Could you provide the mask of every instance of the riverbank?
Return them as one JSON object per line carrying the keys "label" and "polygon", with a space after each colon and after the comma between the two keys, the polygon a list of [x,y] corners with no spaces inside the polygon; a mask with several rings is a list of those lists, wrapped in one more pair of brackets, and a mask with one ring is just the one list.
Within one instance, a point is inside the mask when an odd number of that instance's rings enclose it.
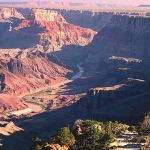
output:
{"label": "riverbank", "polygon": [[[25,114],[32,113],[30,112],[36,113],[40,113],[44,111],[43,109],[46,109],[46,107],[44,107],[44,104],[43,106],[41,101],[41,103],[39,102],[34,101],[36,100],[32,100],[36,95],[40,95],[38,98],[42,97],[41,96],[40,94],[40,93],[48,91],[49,91],[49,94],[47,96],[43,93],[42,95],[43,95],[45,99],[51,99],[53,100],[61,95],[58,93],[65,93],[66,91],[66,85],[70,83],[76,79],[81,77],[84,71],[84,69],[80,66],[84,63],[80,63],[76,65],[78,66],[77,67],[79,71],[69,80],[62,81],[52,85],[49,87],[45,87],[41,89],[39,89],[35,91],[34,91],[28,95],[23,95],[19,96],[19,97],[24,99],[25,101],[25,105],[27,105],[27,108],[23,110],[15,111],[14,111],[10,113],[7,114],[10,115],[14,115],[19,116]],[[74,99],[78,100],[77,96],[69,96],[68,99]],[[43,100],[43,104],[46,103]],[[72,103],[73,103],[73,101],[69,102]],[[69,103],[68,104],[69,106]]]}

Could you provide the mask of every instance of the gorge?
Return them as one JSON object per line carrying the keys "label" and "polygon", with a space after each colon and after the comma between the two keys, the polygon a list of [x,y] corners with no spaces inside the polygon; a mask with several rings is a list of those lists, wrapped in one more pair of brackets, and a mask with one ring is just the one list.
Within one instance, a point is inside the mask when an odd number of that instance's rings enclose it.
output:
{"label": "gorge", "polygon": [[[57,8],[38,8],[6,7],[1,7],[0,10],[0,112],[1,120],[14,122],[13,126],[19,126],[20,128],[15,127],[18,133],[10,134],[9,138],[1,133],[0,137],[4,146],[4,150],[8,150],[10,146],[14,150],[27,150],[32,138],[36,136],[41,137],[45,140],[55,132],[59,128],[67,125],[72,126],[77,119],[95,119],[99,121],[117,121],[131,125],[136,125],[150,109],[149,93],[150,71],[149,59],[150,51],[150,11],[141,11],[132,12],[132,10],[126,12],[116,11],[82,10],[72,10]],[[29,143],[22,147],[23,142]],[[16,144],[17,139],[21,140]],[[11,140],[10,145],[6,144]]]}

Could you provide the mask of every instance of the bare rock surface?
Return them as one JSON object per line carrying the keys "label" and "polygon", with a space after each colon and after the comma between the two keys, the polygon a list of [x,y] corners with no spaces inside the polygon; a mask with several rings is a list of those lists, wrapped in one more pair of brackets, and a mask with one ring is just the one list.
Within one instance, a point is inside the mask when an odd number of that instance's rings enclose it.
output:
{"label": "bare rock surface", "polygon": [[23,131],[23,129],[17,126],[12,122],[8,122],[0,121],[0,126],[3,126],[1,127],[0,128],[0,134],[7,136],[8,136],[16,132]]}

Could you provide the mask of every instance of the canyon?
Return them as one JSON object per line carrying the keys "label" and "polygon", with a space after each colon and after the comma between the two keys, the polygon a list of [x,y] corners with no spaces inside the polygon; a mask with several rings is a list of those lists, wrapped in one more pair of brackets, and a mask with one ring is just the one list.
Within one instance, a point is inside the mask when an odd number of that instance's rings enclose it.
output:
{"label": "canyon", "polygon": [[[14,132],[8,137],[1,133],[0,136],[5,149],[9,149],[9,146],[17,150],[21,149],[24,150],[29,149],[28,145],[22,146],[24,142],[30,144],[33,137],[39,136],[46,140],[50,136],[60,127],[68,125],[72,126],[76,119],[95,119],[99,121],[118,121],[129,124],[137,124],[148,110],[150,110],[149,93],[150,72],[149,53],[150,46],[149,42],[150,38],[150,12],[140,11],[132,12],[132,10],[127,12],[117,11],[109,12],[104,11],[71,10],[58,8],[41,8],[1,7],[0,12],[0,103],[1,120],[7,121],[6,128],[9,121],[13,121],[15,125],[12,122],[9,124],[15,128]],[[48,3],[37,3],[40,5],[48,5]],[[20,142],[14,146],[18,137]],[[10,139],[13,142],[8,146],[7,144]],[[37,2],[30,4],[36,6]],[[5,130],[4,126],[1,130]]]}

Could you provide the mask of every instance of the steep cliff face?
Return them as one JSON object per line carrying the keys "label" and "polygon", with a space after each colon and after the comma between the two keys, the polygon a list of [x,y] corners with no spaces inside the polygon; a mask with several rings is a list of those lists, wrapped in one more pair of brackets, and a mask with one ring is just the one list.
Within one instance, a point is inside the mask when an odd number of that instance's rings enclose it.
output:
{"label": "steep cliff face", "polygon": [[[86,99],[85,106],[90,115],[91,118],[94,119],[106,121],[111,120],[113,121],[118,120],[122,122],[129,123],[135,123],[139,122],[144,112],[146,113],[150,109],[149,105],[149,83],[150,79],[149,77],[150,73],[149,69],[149,61],[146,59],[139,60],[141,59],[120,57],[116,56],[112,56],[100,62],[99,63],[99,67],[95,69],[97,75],[91,75],[91,78],[95,79],[97,84],[94,89],[94,86],[88,90]],[[128,120],[131,116],[132,113],[133,120],[131,121]],[[83,83],[81,79],[80,84]]]}
{"label": "steep cliff face", "polygon": [[37,21],[50,22],[54,21],[59,22],[64,22],[65,24],[66,20],[62,17],[62,15],[56,11],[51,10],[37,9],[32,9],[32,13],[29,15],[31,15],[31,19]]}
{"label": "steep cliff face", "polygon": [[45,51],[52,51],[59,50],[65,45],[77,45],[84,46],[90,43],[96,33],[95,31],[70,24],[65,20],[59,12],[51,10],[39,9],[32,9],[31,12],[28,10],[26,11],[31,13],[27,16],[24,11],[19,10],[19,12],[22,12],[26,18],[27,19],[24,19],[20,17],[20,20],[17,20],[12,23],[9,23],[9,28],[1,37],[1,43],[0,47],[3,48],[19,48],[23,49],[39,45],[42,46]]}
{"label": "steep cliff face", "polygon": [[104,25],[106,25],[111,19],[114,14],[113,12],[101,12],[91,11],[75,10],[59,10],[63,17],[70,23],[86,28],[90,28],[96,31],[100,31]]}
{"label": "steep cliff face", "polygon": [[46,50],[50,49],[51,50],[58,50],[64,45],[68,45],[72,44],[75,45],[79,45],[83,46],[86,45],[92,41],[93,37],[96,33],[97,32],[92,31],[92,30],[79,27],[72,24],[67,23],[60,13],[56,12],[57,11],[33,9],[32,14],[33,17],[34,15],[34,20],[40,27],[44,29],[44,33],[41,33],[39,34],[40,38],[39,44],[43,46]]}
{"label": "steep cliff face", "polygon": [[118,15],[114,15],[109,23],[95,36],[93,40],[93,44],[100,47],[101,50],[103,50],[109,54],[112,55],[118,54],[123,56],[134,57],[149,57],[150,53],[149,49],[150,47],[150,41],[149,43],[150,37],[150,19],[149,17],[133,16],[123,15],[125,16]]}

